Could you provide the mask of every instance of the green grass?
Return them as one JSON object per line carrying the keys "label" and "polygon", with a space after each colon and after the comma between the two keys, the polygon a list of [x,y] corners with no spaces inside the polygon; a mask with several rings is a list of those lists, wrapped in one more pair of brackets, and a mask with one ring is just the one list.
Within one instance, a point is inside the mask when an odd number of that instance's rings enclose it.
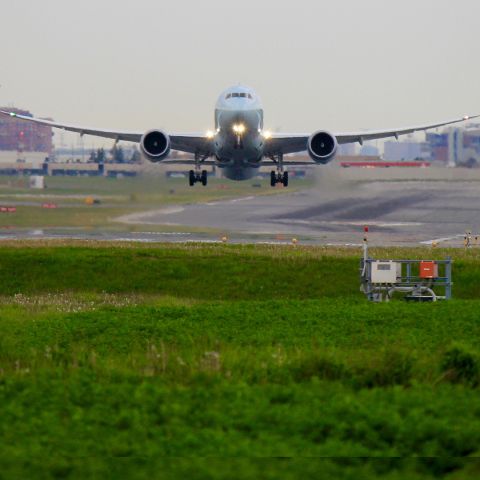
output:
{"label": "green grass", "polygon": [[[351,297],[362,299],[359,293],[359,251],[345,248],[236,245],[175,244],[152,247],[143,245],[97,242],[79,242],[77,247],[59,246],[63,242],[18,242],[4,245],[0,254],[0,291],[7,295],[18,293],[65,292],[153,293],[208,300],[236,300],[340,298]],[[392,249],[371,249],[373,257],[400,258],[445,258],[448,254],[454,258],[455,279],[454,296],[459,299],[480,299],[479,267],[480,263],[480,250],[440,249]],[[42,244],[43,248],[19,248],[14,245],[29,245],[36,246]]]}
{"label": "green grass", "polygon": [[[454,253],[455,300],[445,303],[414,305],[398,301],[380,305],[368,304],[358,290],[358,259],[355,251],[342,249],[214,245],[98,246],[22,243],[0,249],[0,445],[0,463],[6,479],[15,476],[46,478],[117,477],[122,472],[134,478],[146,478],[160,471],[164,478],[310,478],[322,471],[326,478],[476,478],[479,464],[461,458],[480,455],[480,300],[476,291],[480,278],[477,252],[380,251],[379,256],[439,256]],[[439,457],[431,460],[370,460],[240,461],[164,461],[168,457],[398,457]],[[121,470],[99,457],[133,457]],[[78,464],[78,458],[91,458],[87,466]],[[12,459],[27,458],[19,467]]]}

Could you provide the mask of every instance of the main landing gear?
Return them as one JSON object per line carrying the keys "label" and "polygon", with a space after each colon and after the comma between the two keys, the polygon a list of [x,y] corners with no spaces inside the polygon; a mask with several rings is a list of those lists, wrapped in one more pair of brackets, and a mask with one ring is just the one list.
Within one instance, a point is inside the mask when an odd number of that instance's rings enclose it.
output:
{"label": "main landing gear", "polygon": [[201,171],[201,173],[197,172],[197,174],[194,170],[190,170],[189,173],[189,184],[190,186],[194,186],[197,182],[201,182],[203,186],[207,186],[208,180],[207,171],[205,170]]}
{"label": "main landing gear", "polygon": [[203,162],[207,159],[209,155],[202,155],[198,153],[195,156],[195,170],[189,170],[189,185],[194,186],[197,182],[201,182],[202,186],[206,186],[208,182],[208,175],[206,170],[201,170],[201,166]]}
{"label": "main landing gear", "polygon": [[271,171],[270,182],[272,187],[274,187],[278,184],[283,184],[284,187],[287,187],[289,182],[289,175],[287,171],[284,171],[283,156],[284,155],[281,154],[270,157],[277,167],[277,171]]}
{"label": "main landing gear", "polygon": [[285,187],[287,187],[289,181],[288,172],[278,173],[272,170],[271,175],[271,186],[274,187],[278,184],[281,183]]}

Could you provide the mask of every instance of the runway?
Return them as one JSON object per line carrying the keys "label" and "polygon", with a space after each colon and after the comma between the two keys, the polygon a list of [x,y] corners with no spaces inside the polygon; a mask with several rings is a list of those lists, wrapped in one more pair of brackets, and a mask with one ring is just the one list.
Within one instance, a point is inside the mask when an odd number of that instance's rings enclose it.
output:
{"label": "runway", "polygon": [[[439,169],[410,172],[347,172],[336,169],[324,169],[315,186],[307,190],[260,196],[250,195],[234,199],[206,203],[169,206],[158,210],[134,213],[115,219],[123,231],[81,229],[0,230],[0,239],[27,238],[63,238],[153,242],[218,241],[225,236],[230,242],[253,243],[291,243],[293,237],[304,244],[335,245],[361,245],[364,225],[370,226],[370,240],[372,244],[405,246],[428,245],[435,241],[445,246],[462,246],[465,232],[470,230],[473,235],[480,232],[480,211],[478,199],[480,192],[480,172],[474,171]],[[163,225],[165,232],[155,232],[153,226]]]}
{"label": "runway", "polygon": [[129,223],[148,224],[177,225],[215,229],[232,237],[247,240],[277,240],[288,241],[294,237],[307,243],[324,244],[349,244],[362,242],[364,225],[370,226],[371,239],[383,245],[409,245],[428,244],[436,240],[452,246],[461,244],[465,231],[480,232],[480,210],[478,200],[480,192],[480,183],[462,180],[411,181],[405,180],[344,181],[333,175],[322,180],[316,187],[300,192],[269,196],[248,197],[214,203],[189,205],[151,213],[139,214],[128,219]]}

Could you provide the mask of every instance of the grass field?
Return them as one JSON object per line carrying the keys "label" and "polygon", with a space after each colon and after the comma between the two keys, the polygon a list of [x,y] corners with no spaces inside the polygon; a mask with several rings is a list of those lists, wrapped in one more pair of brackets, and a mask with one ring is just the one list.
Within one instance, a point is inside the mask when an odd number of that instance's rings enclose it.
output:
{"label": "grass field", "polygon": [[[115,471],[134,478],[146,478],[162,471],[160,478],[316,478],[320,471],[325,478],[478,478],[480,467],[472,457],[480,455],[480,324],[479,315],[480,253],[476,251],[382,250],[373,253],[382,257],[454,257],[454,300],[448,303],[413,305],[399,301],[380,305],[368,305],[358,290],[358,251],[348,249],[213,245],[144,245],[32,243],[3,243],[0,256],[0,478],[86,478],[117,478]],[[218,460],[164,461],[163,457],[330,457],[323,460]],[[113,456],[131,459],[119,467],[99,459]],[[344,457],[390,457],[386,460],[340,460]],[[402,462],[393,457],[436,457]],[[88,469],[78,458],[89,458]]]}

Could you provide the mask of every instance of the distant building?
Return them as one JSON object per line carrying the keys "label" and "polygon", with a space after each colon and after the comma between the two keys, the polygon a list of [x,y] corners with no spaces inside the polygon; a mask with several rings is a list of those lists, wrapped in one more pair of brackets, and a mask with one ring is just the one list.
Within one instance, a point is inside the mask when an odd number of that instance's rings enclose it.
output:
{"label": "distant building", "polygon": [[391,161],[396,162],[401,161],[430,160],[431,156],[430,145],[425,142],[416,142],[411,140],[409,141],[389,141],[385,142],[385,146],[384,157],[386,161]]}
{"label": "distant building", "polygon": [[457,166],[466,166],[471,167],[480,166],[480,129],[474,129],[450,128],[440,134],[427,133],[426,137],[427,141],[430,146],[432,161],[438,161],[452,167]]}
{"label": "distant building", "polygon": [[337,155],[340,156],[354,156],[356,153],[356,145],[353,143],[348,143],[350,144],[345,144],[339,145]]}
{"label": "distant building", "polygon": [[448,134],[448,160],[447,165],[450,167],[454,167],[461,164],[463,162],[464,146],[464,133],[463,129],[457,128],[451,128]]}
{"label": "distant building", "polygon": [[[23,152],[39,152],[44,153],[46,157],[50,156],[53,149],[52,128],[32,123],[19,120],[12,117],[0,116],[0,151]],[[8,110],[20,115],[33,116],[29,111],[6,107],[2,107],[3,110]]]}
{"label": "distant building", "polygon": [[440,134],[436,133],[426,133],[426,141],[430,146],[431,156],[431,160],[447,164],[448,160],[448,134],[444,133]]}
{"label": "distant building", "polygon": [[360,156],[365,156],[378,157],[379,155],[379,150],[376,146],[369,144],[364,144],[360,150]]}
{"label": "distant building", "polygon": [[468,129],[464,131],[463,142],[464,151],[463,152],[463,158],[461,164],[468,167],[480,167],[480,129],[476,128],[472,130]]}

